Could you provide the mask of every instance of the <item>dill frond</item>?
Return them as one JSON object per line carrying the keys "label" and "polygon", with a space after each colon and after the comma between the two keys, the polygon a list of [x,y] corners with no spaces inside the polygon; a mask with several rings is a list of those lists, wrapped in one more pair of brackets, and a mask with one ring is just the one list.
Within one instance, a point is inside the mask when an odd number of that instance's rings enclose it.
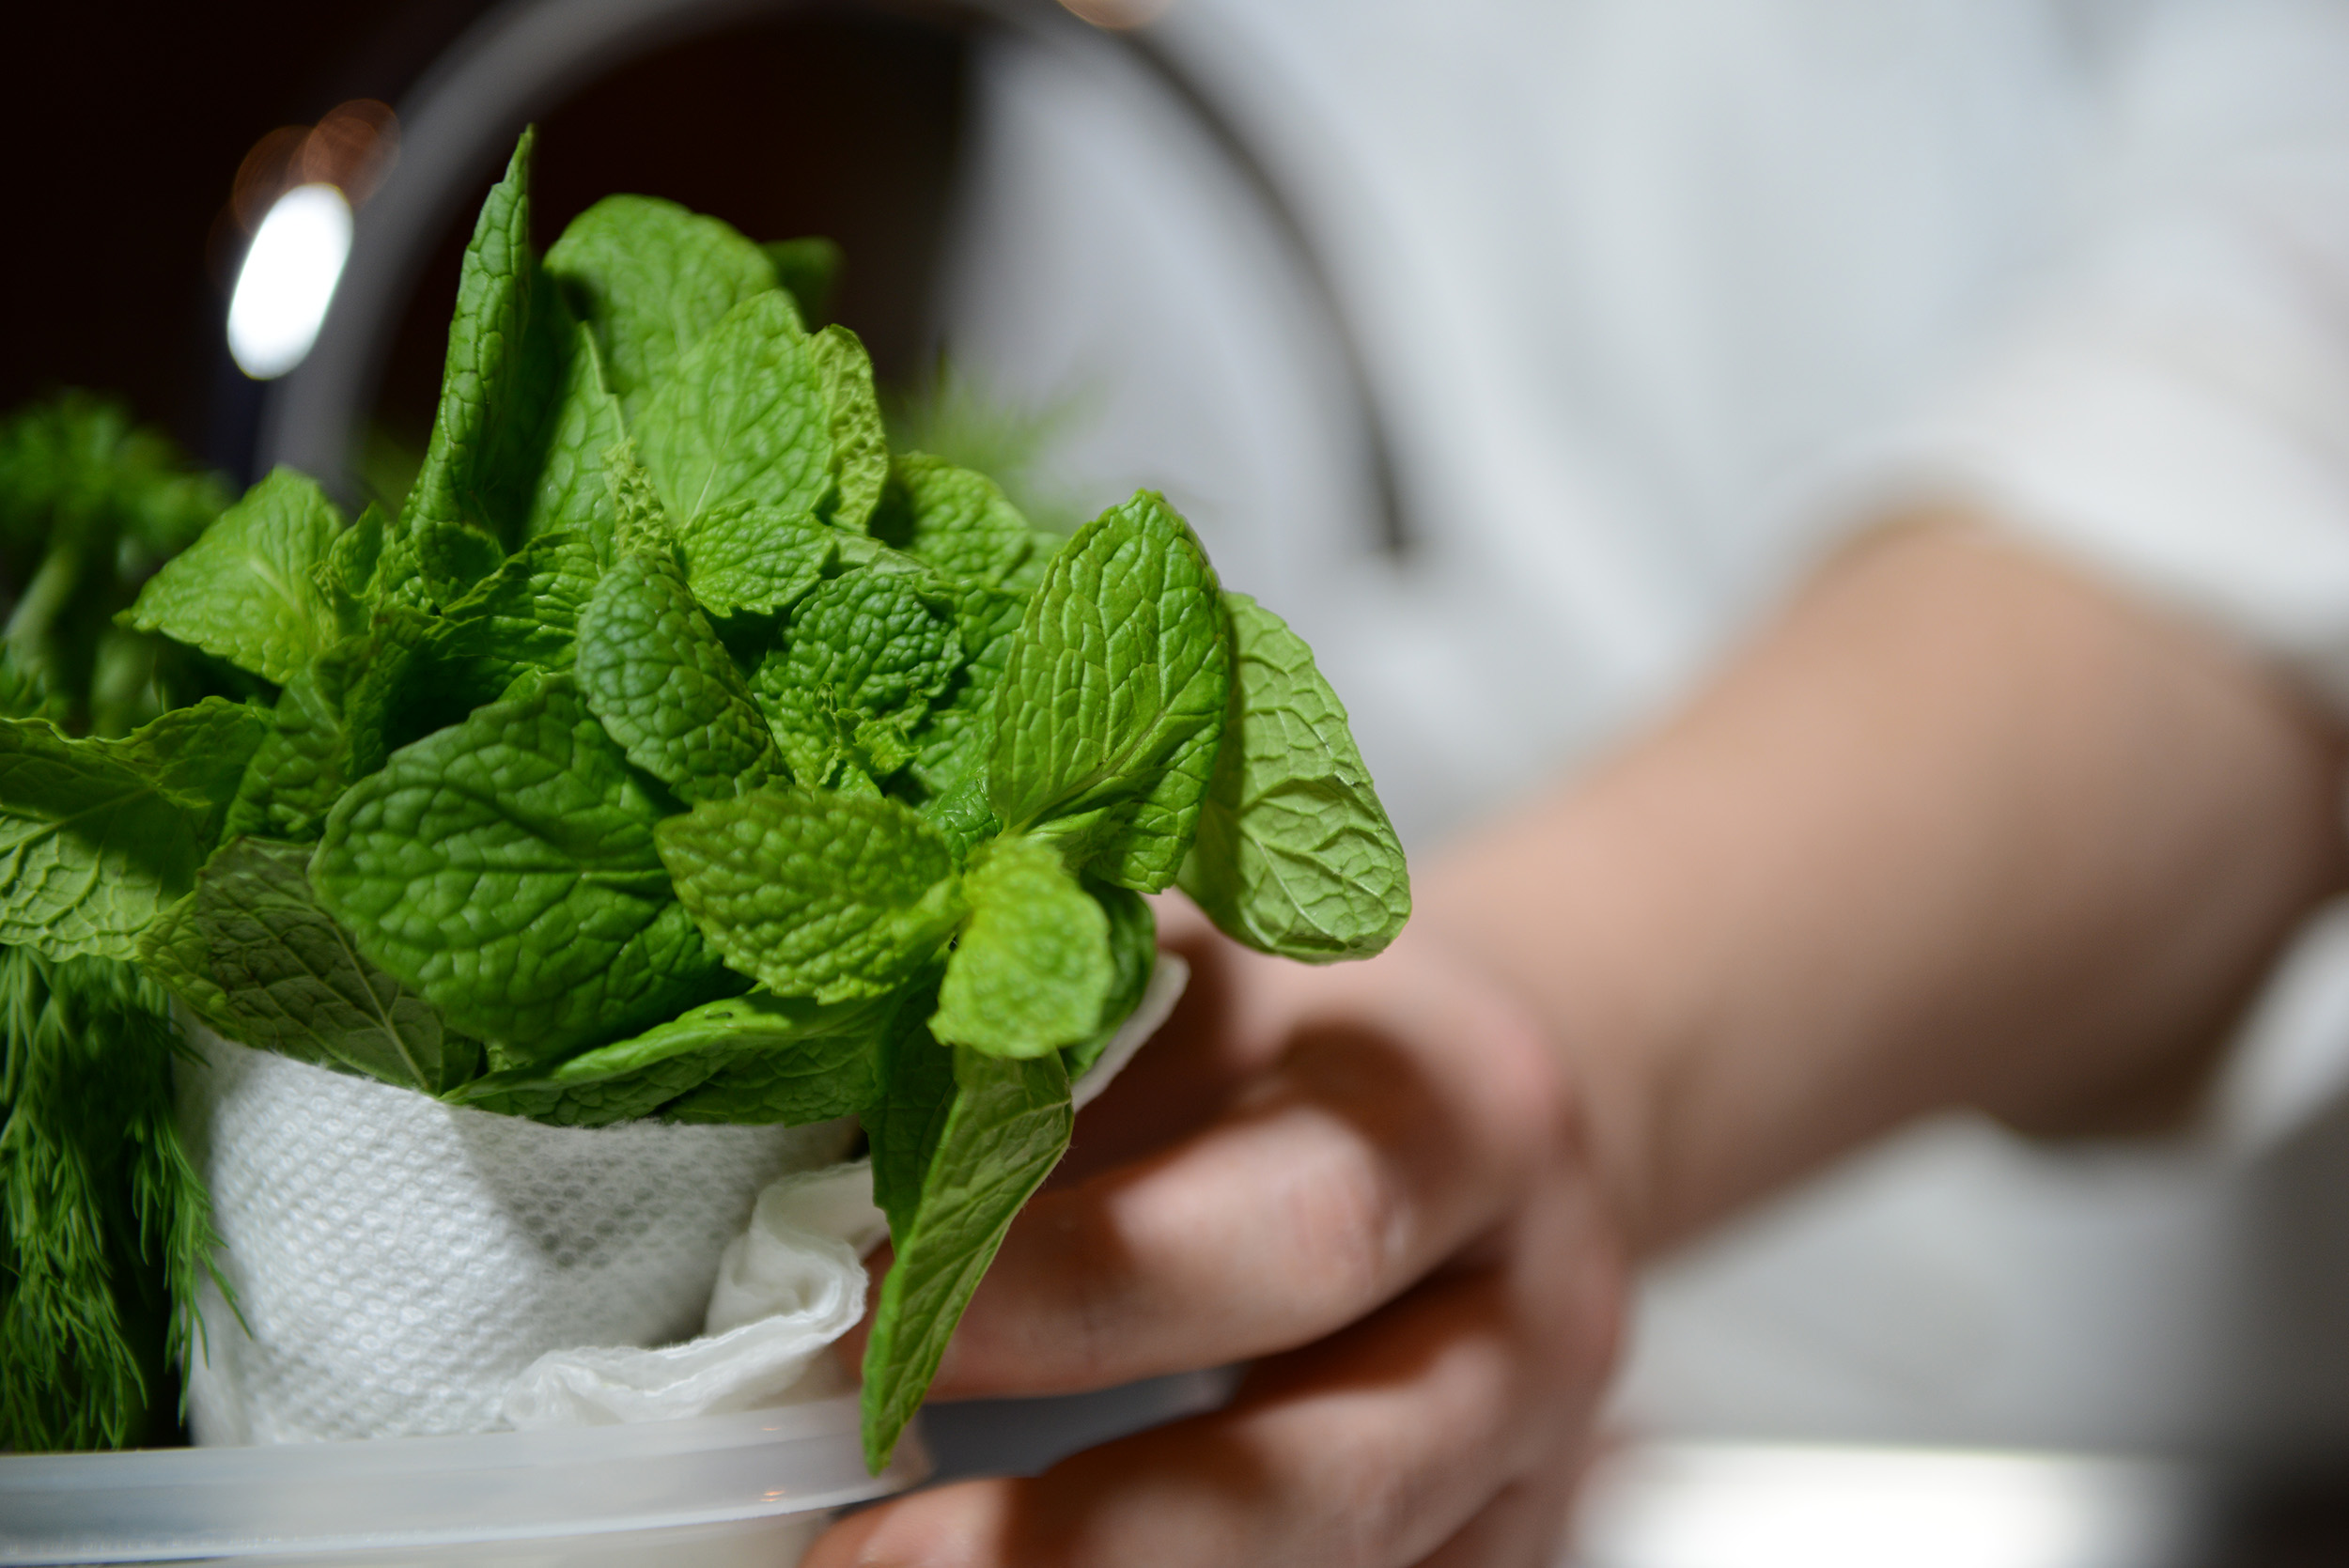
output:
{"label": "dill frond", "polygon": [[0,1447],[21,1452],[122,1447],[170,1436],[178,1414],[160,1403],[171,1365],[184,1356],[192,1330],[191,1307],[198,1279],[213,1267],[209,1199],[172,1118],[171,1062],[182,1044],[167,993],[126,962],[88,957],[54,962],[22,948],[0,948],[0,1203],[8,1222],[0,1255]]}

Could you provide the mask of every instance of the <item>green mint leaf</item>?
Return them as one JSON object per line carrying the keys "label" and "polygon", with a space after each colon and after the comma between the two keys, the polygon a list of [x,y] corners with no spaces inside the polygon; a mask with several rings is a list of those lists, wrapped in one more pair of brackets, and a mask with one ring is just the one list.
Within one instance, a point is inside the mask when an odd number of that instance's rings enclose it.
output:
{"label": "green mint leaf", "polygon": [[223,824],[225,836],[250,835],[313,843],[322,831],[325,816],[350,779],[350,743],[337,706],[327,697],[315,673],[304,673],[287,682],[274,707],[267,713],[264,736],[245,770]]}
{"label": "green mint leaf", "polygon": [[874,531],[899,549],[952,577],[1000,589],[1034,551],[1034,531],[992,478],[925,453],[900,455],[891,461],[888,492]]}
{"label": "green mint leaf", "polygon": [[764,719],[732,657],[718,638],[689,588],[683,572],[667,551],[630,551],[605,574],[579,616],[577,664],[580,689],[589,707],[636,765],[660,779],[689,802],[728,798],[766,784],[780,760]]}
{"label": "green mint leaf", "polygon": [[[537,1074],[536,1082],[567,1088],[640,1072],[668,1061],[715,1052],[719,1057],[789,1054],[814,1040],[872,1040],[891,1017],[892,1001],[824,1002],[764,990],[746,990],[743,994],[703,1003],[627,1040],[616,1040]],[[821,1121],[856,1110],[860,1100],[827,1115]]]}
{"label": "green mint leaf", "polygon": [[570,669],[575,660],[577,617],[603,573],[599,546],[583,533],[566,530],[537,536],[451,603],[443,613],[401,629],[401,636],[413,643],[412,656],[383,670],[386,736],[396,746],[461,721],[477,706],[495,700],[526,673],[553,674]]}
{"label": "green mint leaf", "polygon": [[369,605],[374,615],[404,612],[437,613],[438,606],[425,583],[422,563],[416,540],[406,531],[388,531],[370,584]]}
{"label": "green mint leaf", "polygon": [[1070,541],[1066,536],[1040,528],[1031,528],[1029,536],[1029,552],[1018,567],[1007,575],[1001,585],[1005,592],[1018,595],[1024,602],[1039,587],[1054,558]]}
{"label": "green mint leaf", "polygon": [[558,531],[580,533],[596,543],[600,556],[608,557],[615,525],[612,492],[606,477],[606,454],[627,439],[620,404],[607,384],[601,353],[587,326],[575,325],[561,385],[557,391],[551,435],[523,529],[526,538]]}
{"label": "green mint leaf", "polygon": [[614,530],[611,542],[613,557],[629,551],[676,549],[677,528],[652,477],[636,457],[632,442],[627,442],[606,454],[606,478],[613,507]]}
{"label": "green mint leaf", "polygon": [[1000,833],[1002,825],[988,803],[983,777],[973,777],[945,792],[934,796],[915,806],[918,814],[946,839],[958,864],[965,861],[975,846]]}
{"label": "green mint leaf", "polygon": [[438,411],[422,466],[400,516],[402,530],[469,529],[492,547],[486,566],[481,546],[462,531],[431,543],[419,539],[426,582],[443,597],[494,569],[497,547],[519,540],[537,487],[552,413],[565,380],[573,332],[567,309],[544,277],[531,245],[530,164],[536,132],[524,130],[504,177],[486,197],[462,261]]}
{"label": "green mint leaf", "polygon": [[1001,1057],[1033,1058],[1081,1044],[1096,1034],[1116,976],[1107,913],[1064,867],[1056,847],[1014,835],[992,840],[975,853],[963,879],[972,913],[948,963],[931,1032],[941,1042]]}
{"label": "green mint leaf", "polygon": [[481,1110],[522,1117],[551,1126],[597,1127],[653,1117],[704,1085],[731,1057],[723,1049],[715,1049],[663,1058],[636,1070],[572,1084],[551,1083],[542,1068],[521,1067],[475,1079],[443,1098]]}
{"label": "green mint leaf", "polygon": [[812,1038],[792,1050],[734,1057],[693,1091],[661,1110],[663,1120],[684,1124],[804,1126],[853,1113],[868,1104],[874,1093],[873,1041],[866,1036],[834,1035]]}
{"label": "green mint leaf", "polygon": [[705,510],[681,531],[679,544],[690,588],[711,615],[778,615],[798,602],[819,582],[837,557],[839,536],[809,514],[782,512],[772,507],[748,503],[733,503]]}
{"label": "green mint leaf", "polygon": [[607,196],[575,219],[548,254],[544,265],[596,337],[607,382],[631,421],[641,417],[658,384],[669,378],[680,359],[740,303],[776,287],[775,270],[760,249],[720,220],[694,214],[671,202],[636,194]]}
{"label": "green mint leaf", "polygon": [[1040,831],[1070,839],[1084,868],[1106,881],[1147,893],[1171,884],[1190,844],[1223,721],[1229,683],[1223,621],[1213,571],[1187,525],[1159,495],[1143,492],[1087,525],[1054,557],[1027,609],[999,688],[988,767],[989,800],[1009,831]]}
{"label": "green mint leaf", "polygon": [[815,512],[832,490],[830,417],[808,342],[787,296],[772,289],[739,305],[678,363],[675,375],[661,384],[635,427],[638,448],[672,516],[689,522],[709,508],[739,501],[769,505],[787,513]]}
{"label": "green mint leaf", "polygon": [[897,989],[935,955],[962,916],[961,901],[946,842],[902,803],[883,799],[859,799],[799,788],[773,788],[704,805],[659,825],[660,855],[674,878],[678,898],[725,961],[779,994],[832,1001],[878,997]]}
{"label": "green mint leaf", "polygon": [[950,600],[911,572],[867,570],[828,581],[802,603],[791,619],[788,649],[770,679],[833,694],[840,711],[869,719],[924,708],[944,691],[964,656]]}
{"label": "green mint leaf", "polygon": [[772,267],[775,282],[792,296],[803,320],[813,324],[826,319],[845,260],[840,247],[828,238],[805,237],[765,243],[759,247]]}
{"label": "green mint leaf", "polygon": [[666,1109],[665,1118],[676,1122],[754,1125],[803,1125],[860,1111],[876,1098],[881,1038],[904,1002],[901,997],[828,1006],[755,991],[747,996],[729,1041],[733,1058],[700,1089]]}
{"label": "green mint leaf", "polygon": [[1371,956],[1397,936],[1411,911],[1407,861],[1348,729],[1345,708],[1315,665],[1310,649],[1278,616],[1244,595],[1226,593],[1235,661],[1229,718],[1193,847],[1181,877],[1184,889],[1225,934],[1261,951],[1316,964]]}
{"label": "green mint leaf", "polygon": [[664,1060],[634,1072],[567,1087],[546,1084],[538,1068],[520,1068],[474,1079],[446,1097],[473,1109],[498,1114],[517,1116],[552,1126],[599,1127],[648,1118],[706,1082],[726,1059],[722,1052],[708,1052]]}
{"label": "green mint leaf", "polygon": [[862,570],[824,582],[794,612],[785,646],[767,655],[753,679],[754,691],[797,779],[813,785],[832,782],[845,768],[876,779],[894,772],[913,758],[912,736],[953,677],[963,653],[949,602],[911,571]]}
{"label": "green mint leaf", "polygon": [[311,569],[311,581],[334,614],[337,633],[344,638],[366,631],[379,590],[379,575],[389,526],[379,507],[369,504],[355,521],[334,538],[323,557]]}
{"label": "green mint leaf", "polygon": [[124,620],[140,631],[160,632],[282,685],[341,635],[336,606],[313,577],[344,528],[342,517],[313,480],[281,467],[221,516],[189,550],[167,563],[147,584]]}
{"label": "green mint leaf", "polygon": [[[987,761],[991,743],[995,697],[1026,607],[1022,598],[972,583],[958,589],[956,604],[957,629],[967,656],[948,689],[914,735],[913,777],[938,800],[975,788],[984,807]],[[965,809],[957,815],[975,820],[975,815]]]}
{"label": "green mint leaf", "polygon": [[190,892],[247,764],[262,738],[263,720],[251,709],[208,698],[192,707],[169,711],[123,739],[68,739],[44,720],[0,720],[0,943],[29,947],[53,959],[86,955],[135,959],[137,940],[165,908]]}
{"label": "green mint leaf", "polygon": [[954,1053],[930,1035],[926,1019],[935,1009],[941,974],[935,968],[907,988],[900,1005],[878,1041],[876,1095],[859,1114],[870,1146],[876,1203],[887,1214],[893,1236],[910,1235],[920,1202],[924,1178],[944,1131],[956,1095]]}
{"label": "green mint leaf", "polygon": [[232,1035],[245,1045],[428,1093],[437,1093],[472,1069],[472,1053],[445,1037],[441,1017],[424,999],[361,955],[350,938],[319,904],[306,875],[307,847],[241,838],[222,846],[198,876],[190,919],[205,941],[210,972],[222,993],[222,1005],[237,1025]]}
{"label": "green mint leaf", "polygon": [[229,1008],[226,992],[212,971],[209,940],[194,918],[195,895],[193,892],[163,910],[136,942],[137,964],[210,1027],[233,1038],[242,1025]]}
{"label": "green mint leaf", "polygon": [[809,339],[808,349],[826,409],[833,498],[828,520],[835,527],[863,533],[891,474],[891,460],[870,361],[860,339],[844,326],[827,326]]}
{"label": "green mint leaf", "polygon": [[415,552],[419,578],[432,604],[448,607],[496,571],[505,558],[504,551],[488,533],[469,523],[424,518],[411,523],[408,539]]}
{"label": "green mint leaf", "polygon": [[942,1133],[924,1174],[918,1211],[907,1234],[892,1228],[895,1260],[883,1284],[863,1367],[863,1437],[867,1466],[879,1474],[926,1394],[956,1327],[1020,1208],[1044,1181],[1066,1150],[1074,1121],[1067,1073],[1057,1054],[1026,1061],[998,1058],[965,1049],[953,1054],[957,1092]]}
{"label": "green mint leaf", "polygon": [[811,1041],[843,1038],[871,1040],[889,1015],[888,1005],[868,1001],[827,1004],[754,989],[695,1007],[638,1035],[583,1053],[539,1074],[537,1080],[553,1086],[574,1086],[632,1074],[673,1059],[714,1051],[725,1056],[788,1052]]}
{"label": "green mint leaf", "polygon": [[658,1113],[672,1121],[802,1125],[851,1113],[873,1099],[879,1035],[896,1013],[897,998],[828,1005],[754,991],[696,1007],[637,1036],[596,1048],[552,1067],[517,1069],[473,1081],[450,1096],[463,1104],[570,1125],[598,1125]]}
{"label": "green mint leaf", "polygon": [[604,573],[599,552],[588,534],[567,530],[537,536],[452,605],[426,636],[426,652],[436,667],[432,678],[446,684],[442,702],[451,722],[501,692],[524,671],[556,672],[571,667],[575,656],[579,618]]}
{"label": "green mint leaf", "polygon": [[422,993],[449,1023],[524,1062],[555,1060],[589,1044],[643,1028],[724,991],[728,979],[672,892],[652,835],[662,810],[579,699],[568,677],[556,675],[394,753],[381,770],[352,787],[331,813],[310,873],[323,905],[351,931],[366,956]]}
{"label": "green mint leaf", "polygon": [[[342,687],[341,716],[349,747],[348,778],[358,779],[379,770],[391,750],[441,724],[430,677],[437,662],[423,654],[437,621],[397,600],[378,608],[368,633],[343,642],[319,660],[320,687],[332,700],[331,684]],[[387,560],[396,552],[398,540],[386,547]]]}
{"label": "green mint leaf", "polygon": [[1128,890],[1094,882],[1087,890],[1098,900],[1108,923],[1113,977],[1092,1037],[1062,1052],[1072,1084],[1091,1069],[1116,1032],[1142,1001],[1155,970],[1158,955],[1155,914],[1148,901]]}

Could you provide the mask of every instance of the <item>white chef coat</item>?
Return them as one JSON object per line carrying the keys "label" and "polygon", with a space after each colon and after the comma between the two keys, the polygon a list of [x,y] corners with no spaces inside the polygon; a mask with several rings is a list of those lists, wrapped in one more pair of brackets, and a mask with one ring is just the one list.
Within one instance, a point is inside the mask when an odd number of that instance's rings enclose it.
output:
{"label": "white chef coat", "polygon": [[[2349,2],[2291,0],[1179,0],[1148,35],[1227,116],[1306,234],[1347,329],[1397,476],[1408,549],[1385,550],[1346,355],[1282,226],[1196,116],[1130,54],[1000,39],[984,46],[974,150],[940,311],[954,363],[999,392],[1067,406],[1053,459],[1095,505],[1143,484],[1164,489],[1196,523],[1225,578],[1283,613],[1318,649],[1408,844],[1422,849],[1513,795],[1561,775],[1673,700],[1841,534],[1905,498],[1970,496],[2045,546],[2232,631],[2349,703]],[[2147,1146],[2031,1146],[1974,1120],[1917,1128],[1656,1272],[1623,1406],[1629,1421],[1661,1431],[2240,1449],[2349,1438],[2349,921],[2315,924],[2236,1052],[2207,1137]]]}

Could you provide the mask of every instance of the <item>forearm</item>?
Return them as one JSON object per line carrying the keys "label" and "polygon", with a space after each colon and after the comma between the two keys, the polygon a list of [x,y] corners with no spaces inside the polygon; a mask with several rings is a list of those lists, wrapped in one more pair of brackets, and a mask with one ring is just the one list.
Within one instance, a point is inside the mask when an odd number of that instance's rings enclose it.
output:
{"label": "forearm", "polygon": [[2232,649],[1986,535],[1944,522],[1888,532],[1843,556],[1683,716],[1595,774],[1464,844],[1420,877],[1422,936],[1496,970],[1542,1011],[1587,1091],[1594,1150],[1626,1226],[1643,1247],[1660,1246],[1906,1118],[1943,1106],[1976,1105],[2025,1125],[2055,1125],[2186,1076],[2203,1059],[2304,911],[2344,881],[2335,728],[2276,675]]}

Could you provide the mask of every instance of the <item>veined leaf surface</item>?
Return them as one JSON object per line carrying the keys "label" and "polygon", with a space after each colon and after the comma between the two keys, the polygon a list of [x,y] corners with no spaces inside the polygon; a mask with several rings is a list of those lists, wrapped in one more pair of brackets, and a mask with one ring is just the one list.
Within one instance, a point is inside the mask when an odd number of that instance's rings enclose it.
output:
{"label": "veined leaf surface", "polygon": [[1229,719],[1193,848],[1181,878],[1184,889],[1226,934],[1258,950],[1317,964],[1369,956],[1386,948],[1408,919],[1410,897],[1406,859],[1346,725],[1346,709],[1314,663],[1310,648],[1279,617],[1242,594],[1226,594],[1237,660]]}
{"label": "veined leaf surface", "polygon": [[1053,558],[1029,605],[999,686],[988,775],[989,801],[1008,831],[1037,831],[1073,839],[1084,868],[1116,885],[1155,893],[1171,884],[1190,844],[1223,722],[1228,688],[1227,658],[1216,579],[1189,526],[1156,494],[1144,492],[1087,525]]}
{"label": "veined leaf surface", "polygon": [[123,739],[68,739],[45,720],[0,720],[0,943],[30,947],[54,959],[87,955],[135,959],[139,938],[164,909],[188,893],[263,733],[263,721],[254,710],[209,698],[197,706],[167,712]]}
{"label": "veined leaf surface", "polygon": [[350,929],[368,957],[421,992],[452,1024],[524,1062],[555,1060],[597,1040],[649,1026],[724,991],[728,978],[672,891],[652,837],[662,809],[580,700],[568,676],[556,676],[394,753],[381,771],[356,784],[334,808],[310,872],[323,904]]}
{"label": "veined leaf surface", "polygon": [[699,806],[659,826],[659,847],[686,908],[729,964],[780,994],[833,1001],[882,996],[902,986],[933,958],[961,918],[962,905],[947,844],[937,832],[898,801],[796,788],[770,788]]}

